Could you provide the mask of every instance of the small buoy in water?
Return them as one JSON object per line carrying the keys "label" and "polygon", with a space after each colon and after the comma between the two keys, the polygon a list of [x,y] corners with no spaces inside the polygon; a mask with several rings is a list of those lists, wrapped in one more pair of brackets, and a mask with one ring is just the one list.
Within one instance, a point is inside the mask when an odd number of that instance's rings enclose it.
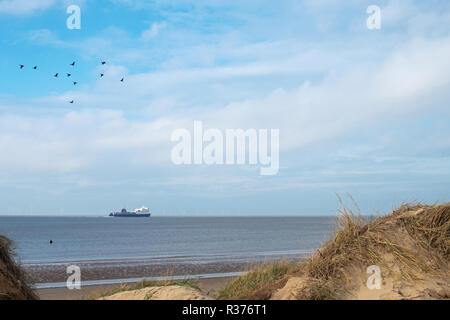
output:
{"label": "small buoy in water", "polygon": [[48,242],[51,244],[54,242],[51,240]]}

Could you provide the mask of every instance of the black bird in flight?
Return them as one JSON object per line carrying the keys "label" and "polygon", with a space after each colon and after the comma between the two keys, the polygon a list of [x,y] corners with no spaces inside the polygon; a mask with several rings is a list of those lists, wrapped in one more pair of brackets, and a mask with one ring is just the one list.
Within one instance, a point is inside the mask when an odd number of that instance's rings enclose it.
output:
{"label": "black bird in flight", "polygon": [[25,66],[21,64],[20,66],[19,64],[20,69],[23,69],[24,67]]}
{"label": "black bird in flight", "polygon": [[75,66],[75,60],[71,65],[71,66]]}
{"label": "black bird in flight", "polygon": [[102,73],[101,72],[100,77],[103,77],[105,75]]}
{"label": "black bird in flight", "polygon": [[72,75],[69,73],[67,73],[67,77],[70,77]]}
{"label": "black bird in flight", "polygon": [[124,78],[123,78],[119,81],[124,82]]}
{"label": "black bird in flight", "polygon": [[59,73],[57,73],[53,76],[55,77],[58,77]]}
{"label": "black bird in flight", "polygon": [[34,66],[33,69],[36,70],[37,68],[37,66]]}
{"label": "black bird in flight", "polygon": [[73,84],[76,85],[77,85],[77,82],[74,81]]}
{"label": "black bird in flight", "polygon": [[74,102],[74,100],[71,100],[70,103],[73,104]]}
{"label": "black bird in flight", "polygon": [[102,61],[101,64],[104,65],[107,63],[104,61]]}

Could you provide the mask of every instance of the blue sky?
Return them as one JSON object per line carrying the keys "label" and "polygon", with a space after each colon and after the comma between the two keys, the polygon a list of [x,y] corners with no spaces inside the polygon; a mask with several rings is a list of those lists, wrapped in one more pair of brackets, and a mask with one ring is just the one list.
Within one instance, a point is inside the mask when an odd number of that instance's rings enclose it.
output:
{"label": "blue sky", "polygon": [[[0,0],[0,170],[0,214],[81,214],[101,215],[125,206],[131,208],[147,205],[157,215],[304,215],[334,214],[339,206],[335,193],[352,195],[365,213],[384,212],[405,201],[441,202],[450,200],[450,5],[449,1],[349,0],[222,1],[218,0],[177,1],[109,0],[60,1],[52,0]],[[260,176],[258,166],[175,166],[170,159],[172,130],[191,127],[195,119],[212,128],[280,128],[280,170],[276,176]],[[68,30],[66,7],[75,3],[81,7],[81,30]],[[382,22],[380,31],[366,28],[367,6],[380,5]],[[65,75],[67,71],[79,84],[75,87]],[[52,76],[57,72],[64,76],[57,79]],[[77,61],[75,69],[68,64]]]}

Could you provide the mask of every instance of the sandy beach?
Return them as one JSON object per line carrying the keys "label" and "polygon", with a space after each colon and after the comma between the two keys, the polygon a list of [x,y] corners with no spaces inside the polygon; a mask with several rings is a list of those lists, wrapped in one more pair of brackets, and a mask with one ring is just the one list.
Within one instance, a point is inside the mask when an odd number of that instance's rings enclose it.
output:
{"label": "sandy beach", "polygon": [[[39,284],[63,283],[67,280],[66,268],[68,264],[60,264],[44,268],[37,267],[31,268],[27,268],[27,271],[37,285],[36,293],[41,300],[74,300],[87,299],[91,296],[115,289],[125,284],[132,285],[138,281],[137,279],[150,279],[156,277],[181,277],[192,278],[201,290],[204,293],[213,298],[219,290],[224,287],[227,282],[234,278],[233,276],[219,276],[222,274],[243,272],[249,270],[261,262],[232,262],[172,264],[132,265],[127,265],[123,263],[116,265],[109,263],[101,264],[93,264],[84,262],[79,264],[82,270],[82,288],[70,290],[64,286],[48,288],[39,288]],[[106,281],[118,281],[115,283],[109,284],[95,284],[83,285],[83,281],[87,282]],[[197,278],[195,275],[203,275]],[[130,281],[130,279],[136,279],[136,281]]]}
{"label": "sandy beach", "polygon": [[[87,299],[91,295],[99,294],[103,292],[111,290],[120,286],[122,284],[108,284],[104,285],[95,285],[83,286],[78,290],[70,290],[65,287],[63,288],[59,288],[37,289],[36,292],[38,296],[41,300],[78,300]],[[215,297],[218,291],[235,277],[219,277],[217,278],[205,278],[194,280],[201,290],[201,291],[210,296]]]}

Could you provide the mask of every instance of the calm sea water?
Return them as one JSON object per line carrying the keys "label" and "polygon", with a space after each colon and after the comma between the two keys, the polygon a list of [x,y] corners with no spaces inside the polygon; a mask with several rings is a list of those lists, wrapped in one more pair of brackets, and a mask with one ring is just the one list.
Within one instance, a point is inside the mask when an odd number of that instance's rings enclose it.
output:
{"label": "calm sea water", "polygon": [[[88,217],[10,217],[2,216],[0,220],[0,233],[15,241],[16,253],[23,264],[46,264],[76,261],[120,261],[146,259],[153,259],[160,262],[166,259],[194,262],[216,260],[230,261],[255,257],[264,258],[302,255],[319,247],[329,236],[334,227],[334,217],[178,217],[124,218]],[[49,239],[53,239],[53,245],[49,244]]]}

